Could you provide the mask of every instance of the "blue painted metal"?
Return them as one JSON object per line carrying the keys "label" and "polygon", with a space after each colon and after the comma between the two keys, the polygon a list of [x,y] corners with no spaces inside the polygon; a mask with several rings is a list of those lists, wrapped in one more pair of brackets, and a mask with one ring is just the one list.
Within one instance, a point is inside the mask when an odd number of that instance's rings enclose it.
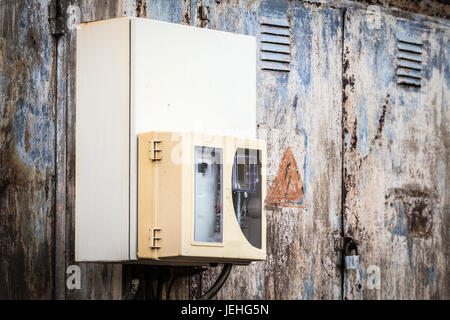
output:
{"label": "blue painted metal", "polygon": [[262,16],[260,30],[261,34],[260,39],[261,43],[260,45],[261,53],[260,51],[261,66],[262,70],[289,71],[290,53],[290,38],[289,21],[282,19],[270,19]]}
{"label": "blue painted metal", "polygon": [[[448,22],[437,23],[418,16],[391,15],[389,9],[381,8],[380,28],[369,22],[364,7],[340,2],[269,0],[218,1],[214,0],[170,0],[97,2],[89,0],[79,0],[83,22],[133,13],[134,5],[146,3],[148,18],[256,36],[258,41],[257,98],[257,120],[259,137],[267,140],[269,183],[276,173],[284,150],[291,147],[303,178],[304,208],[279,208],[267,210],[268,258],[266,262],[236,268],[218,298],[316,299],[365,298],[449,298],[449,272],[442,263],[449,237],[441,231],[450,224],[446,206],[448,202],[448,93],[450,89],[450,48]],[[0,289],[0,297],[52,297],[52,269],[42,269],[41,265],[52,265],[53,225],[54,204],[63,205],[67,213],[67,258],[64,263],[73,263],[73,240],[69,234],[72,226],[74,173],[73,169],[75,108],[73,85],[75,43],[73,34],[66,32],[63,49],[67,56],[60,61],[67,72],[66,96],[59,96],[58,109],[54,108],[54,43],[47,26],[47,1],[31,1],[27,7],[17,2],[12,10],[4,6],[0,8],[0,16],[6,20],[1,26],[0,131],[1,162],[0,191],[0,251],[5,258],[0,263],[0,281],[1,288],[11,288],[12,282],[21,288],[13,294],[6,294]],[[114,294],[114,267],[104,264],[83,266],[83,291],[65,293],[66,298],[111,298]],[[341,232],[341,227],[361,241],[361,268],[358,281],[356,274],[343,276],[339,249],[332,245]],[[55,201],[55,160],[56,146],[65,140],[67,150],[62,159],[68,182],[63,195],[67,197],[67,203]],[[382,283],[378,293],[365,288],[365,272],[369,264],[380,266]],[[390,208],[388,190],[400,186],[416,194]],[[179,282],[175,295],[182,298],[194,296],[187,288],[187,282]],[[410,219],[422,217],[433,225],[413,226]],[[67,137],[59,121],[67,118]],[[190,279],[190,287],[201,286],[195,279]],[[422,216],[418,213],[423,199],[425,210]],[[359,280],[363,289],[356,292],[354,287]],[[8,47],[4,39],[16,44]],[[25,282],[23,274],[31,275]],[[58,182],[66,176],[56,176]]]}

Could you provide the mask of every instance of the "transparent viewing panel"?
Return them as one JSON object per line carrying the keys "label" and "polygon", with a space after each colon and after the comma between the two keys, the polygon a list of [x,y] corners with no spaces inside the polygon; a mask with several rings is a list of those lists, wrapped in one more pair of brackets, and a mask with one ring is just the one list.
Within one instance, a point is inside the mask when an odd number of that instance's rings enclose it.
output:
{"label": "transparent viewing panel", "polygon": [[195,177],[195,202],[194,225],[194,240],[200,242],[222,242],[223,229],[222,198],[222,191],[223,187],[222,180],[223,171],[222,158],[222,149],[200,146],[195,146],[195,159],[194,163]]}
{"label": "transparent viewing panel", "polygon": [[255,248],[262,248],[262,226],[261,219],[262,215],[261,182],[261,150],[238,148],[234,160],[232,176],[232,189],[233,203],[237,220],[243,233],[247,239]]}

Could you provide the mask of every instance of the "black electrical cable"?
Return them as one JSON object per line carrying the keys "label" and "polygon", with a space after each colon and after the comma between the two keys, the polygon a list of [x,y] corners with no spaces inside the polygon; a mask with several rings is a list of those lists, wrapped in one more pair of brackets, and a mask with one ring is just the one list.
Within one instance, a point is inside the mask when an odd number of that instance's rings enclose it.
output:
{"label": "black electrical cable", "polygon": [[[232,268],[232,264],[225,264],[219,276],[216,281],[213,285],[205,294],[201,296],[198,300],[208,300],[214,297],[222,287],[228,277],[230,273]],[[200,268],[202,269],[195,269],[192,271],[187,273],[183,273],[173,277],[169,283],[166,293],[166,299],[169,300],[171,291],[173,285],[177,279],[183,276],[188,276],[197,274],[205,271],[206,269]]]}
{"label": "black electrical cable", "polygon": [[137,292],[138,291],[140,282],[138,278],[131,280],[130,287],[128,291],[125,296],[125,300],[134,300]]}
{"label": "black electrical cable", "polygon": [[206,268],[194,268],[186,272],[182,272],[177,275],[173,276],[168,285],[166,292],[166,300],[169,300],[170,298],[170,294],[173,286],[176,280],[184,276],[192,276],[203,272],[207,270]]}
{"label": "black electrical cable", "polygon": [[230,273],[232,268],[232,264],[224,264],[223,268],[220,275],[219,276],[216,281],[207,292],[197,299],[200,300],[209,300],[215,296],[222,287],[225,282],[227,279]]}

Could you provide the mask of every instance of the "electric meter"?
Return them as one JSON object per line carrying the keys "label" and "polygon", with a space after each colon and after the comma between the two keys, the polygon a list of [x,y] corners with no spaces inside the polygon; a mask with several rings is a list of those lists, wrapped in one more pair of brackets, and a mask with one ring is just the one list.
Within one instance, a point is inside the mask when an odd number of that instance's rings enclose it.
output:
{"label": "electric meter", "polygon": [[138,258],[177,262],[222,262],[247,263],[253,260],[265,260],[265,221],[263,211],[263,203],[266,188],[265,165],[266,152],[265,141],[252,139],[241,139],[233,137],[192,133],[166,132],[152,132],[139,134],[138,193]]}

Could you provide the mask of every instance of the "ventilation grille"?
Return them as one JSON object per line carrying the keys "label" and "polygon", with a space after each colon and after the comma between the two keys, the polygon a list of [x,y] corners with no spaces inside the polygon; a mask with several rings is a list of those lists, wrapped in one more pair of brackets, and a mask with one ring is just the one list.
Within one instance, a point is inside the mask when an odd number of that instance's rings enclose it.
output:
{"label": "ventilation grille", "polygon": [[421,87],[422,69],[422,50],[423,44],[421,40],[417,40],[412,38],[401,35],[397,35],[397,47],[398,51],[397,56],[397,68],[396,72],[397,80],[397,84],[406,86]]}
{"label": "ventilation grille", "polygon": [[262,70],[272,70],[289,72],[289,66],[291,57],[290,52],[290,27],[288,21],[284,20],[270,20],[263,18],[260,26],[261,30],[260,45],[261,50],[260,54],[261,66]]}

